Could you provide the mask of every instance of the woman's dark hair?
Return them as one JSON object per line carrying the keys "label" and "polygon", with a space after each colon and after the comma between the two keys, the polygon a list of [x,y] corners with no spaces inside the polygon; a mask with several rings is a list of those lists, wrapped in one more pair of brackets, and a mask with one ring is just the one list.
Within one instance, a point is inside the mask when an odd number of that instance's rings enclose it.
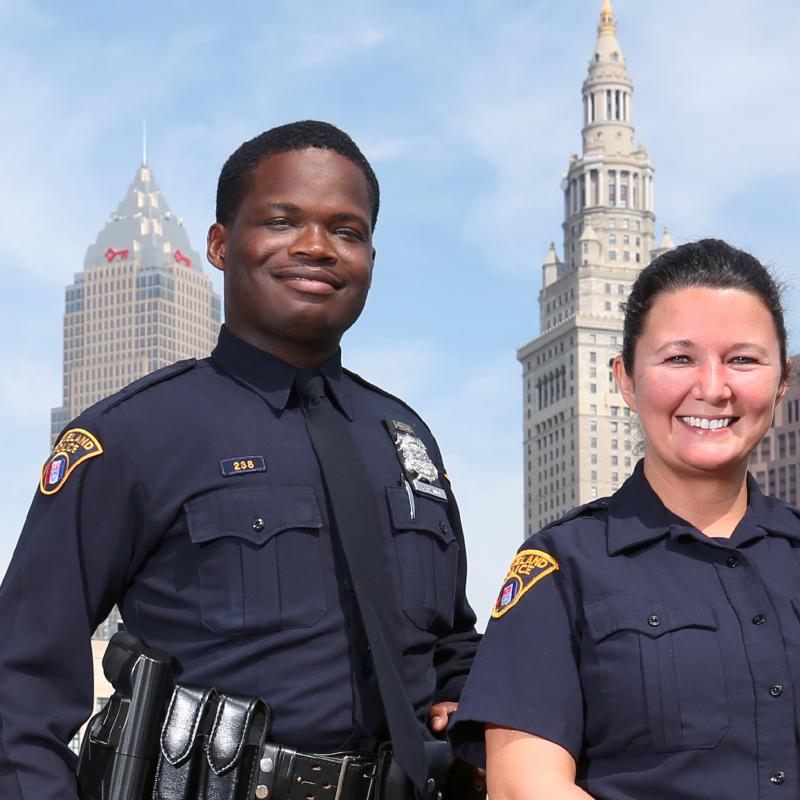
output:
{"label": "woman's dark hair", "polygon": [[634,350],[643,330],[647,316],[656,298],[661,293],[694,287],[728,289],[737,289],[756,296],[762,301],[772,316],[780,347],[782,381],[789,376],[787,361],[787,337],[781,300],[781,289],[768,270],[753,256],[718,239],[705,239],[696,242],[684,244],[662,254],[641,271],[634,283],[625,306],[622,357],[626,372],[633,375]]}

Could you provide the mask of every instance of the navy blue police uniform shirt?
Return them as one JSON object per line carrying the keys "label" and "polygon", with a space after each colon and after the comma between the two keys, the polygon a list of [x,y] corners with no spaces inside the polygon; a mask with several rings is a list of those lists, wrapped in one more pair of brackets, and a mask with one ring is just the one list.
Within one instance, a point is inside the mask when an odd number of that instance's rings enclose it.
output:
{"label": "navy blue police uniform shirt", "polygon": [[528,539],[512,562],[450,730],[456,752],[476,764],[484,761],[483,723],[531,733],[563,746],[577,761],[577,784],[597,800],[784,800],[800,798],[797,730],[800,717],[800,523],[798,512],[777,499],[763,496],[749,477],[749,506],[730,540],[709,538],[666,510],[647,482],[640,462],[631,478],[612,497],[587,504]]}
{"label": "navy blue police uniform shirt", "polygon": [[[150,375],[88,410],[72,423],[43,470],[42,480],[0,592],[0,796],[5,800],[61,800],[75,796],[74,758],[65,744],[93,708],[90,635],[117,602],[129,632],[177,657],[182,682],[261,696],[274,707],[271,740],[311,752],[372,748],[384,722],[366,642],[356,621],[355,599],[331,533],[331,515],[319,468],[292,388],[297,370],[243,341],[224,328],[211,359],[183,362]],[[328,389],[364,459],[371,482],[363,502],[377,502],[382,528],[376,532],[395,581],[386,593],[399,599],[396,620],[405,682],[422,728],[432,702],[458,699],[478,642],[474,615],[465,598],[465,550],[457,508],[449,488],[436,442],[423,422],[406,405],[342,369],[338,354],[321,367]],[[406,490],[400,458],[384,422],[386,417],[412,425],[439,471],[445,502]]]}

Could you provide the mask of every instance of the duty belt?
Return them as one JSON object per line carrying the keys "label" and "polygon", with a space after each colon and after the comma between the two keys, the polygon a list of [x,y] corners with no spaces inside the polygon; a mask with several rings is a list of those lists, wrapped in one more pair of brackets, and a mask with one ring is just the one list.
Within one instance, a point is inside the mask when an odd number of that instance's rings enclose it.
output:
{"label": "duty belt", "polygon": [[374,800],[378,775],[378,760],[353,754],[304,754],[290,748],[266,742],[263,746],[256,779],[255,798],[259,800],[312,800]]}

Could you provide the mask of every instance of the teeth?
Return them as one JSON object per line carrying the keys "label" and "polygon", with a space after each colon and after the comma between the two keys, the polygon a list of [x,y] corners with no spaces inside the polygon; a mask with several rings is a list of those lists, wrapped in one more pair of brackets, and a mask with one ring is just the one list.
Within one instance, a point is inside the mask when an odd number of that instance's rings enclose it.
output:
{"label": "teeth", "polygon": [[703,429],[708,429],[715,430],[726,427],[730,424],[732,418],[712,419],[686,416],[680,418],[683,422],[691,427],[697,427]]}

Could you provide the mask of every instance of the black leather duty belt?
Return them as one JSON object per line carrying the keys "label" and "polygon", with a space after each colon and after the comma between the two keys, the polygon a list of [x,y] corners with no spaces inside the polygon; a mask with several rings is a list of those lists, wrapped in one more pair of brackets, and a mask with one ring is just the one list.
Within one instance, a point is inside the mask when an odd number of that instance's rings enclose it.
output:
{"label": "black leather duty belt", "polygon": [[295,750],[266,742],[257,766],[255,800],[375,800],[378,780],[378,760],[353,754],[340,754],[323,755],[299,753]]}

